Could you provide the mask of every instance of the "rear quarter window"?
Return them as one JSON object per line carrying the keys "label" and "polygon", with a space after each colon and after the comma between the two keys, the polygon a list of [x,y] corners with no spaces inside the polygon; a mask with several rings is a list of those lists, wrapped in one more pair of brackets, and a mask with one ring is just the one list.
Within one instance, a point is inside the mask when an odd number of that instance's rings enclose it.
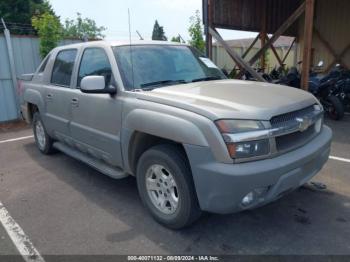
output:
{"label": "rear quarter window", "polygon": [[55,60],[52,72],[51,81],[52,84],[66,87],[70,86],[71,78],[74,65],[77,53],[77,49],[66,49],[68,50],[63,50],[58,53]]}
{"label": "rear quarter window", "polygon": [[45,72],[44,71],[48,62],[50,58],[50,54],[48,54],[43,61],[40,66],[38,70],[38,74],[39,73]]}

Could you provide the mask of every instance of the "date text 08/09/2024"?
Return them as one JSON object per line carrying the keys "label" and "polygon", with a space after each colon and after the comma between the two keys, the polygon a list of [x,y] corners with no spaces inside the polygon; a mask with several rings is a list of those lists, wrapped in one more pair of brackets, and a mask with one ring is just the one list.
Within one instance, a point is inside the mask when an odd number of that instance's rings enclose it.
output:
{"label": "date text 08/09/2024", "polygon": [[196,256],[165,256],[159,255],[161,256],[128,256],[127,259],[129,261],[220,261],[219,257],[215,256],[200,255]]}

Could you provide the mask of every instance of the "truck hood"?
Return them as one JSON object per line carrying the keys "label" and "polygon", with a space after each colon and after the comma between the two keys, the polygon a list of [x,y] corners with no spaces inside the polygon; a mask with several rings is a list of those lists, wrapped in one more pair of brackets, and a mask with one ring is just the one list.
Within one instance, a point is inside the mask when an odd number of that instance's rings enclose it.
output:
{"label": "truck hood", "polygon": [[191,111],[205,116],[213,120],[229,118],[238,119],[269,120],[274,116],[293,111],[318,103],[315,97],[309,93],[295,88],[267,83],[237,80],[220,80],[216,81],[209,81],[170,86],[138,93],[139,99],[151,101]]}

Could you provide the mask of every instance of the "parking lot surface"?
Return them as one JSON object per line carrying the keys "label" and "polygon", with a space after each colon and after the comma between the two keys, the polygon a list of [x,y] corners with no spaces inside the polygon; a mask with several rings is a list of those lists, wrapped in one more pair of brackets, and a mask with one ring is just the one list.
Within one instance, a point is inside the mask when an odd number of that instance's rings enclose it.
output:
{"label": "parking lot surface", "polygon": [[[326,189],[309,184],[273,203],[255,210],[229,215],[206,214],[192,227],[179,231],[168,230],[156,223],[142,206],[137,193],[136,182],[132,177],[122,180],[114,180],[61,153],[48,156],[43,155],[37,150],[32,137],[0,144],[0,201],[31,240],[33,244],[42,255],[143,254],[319,254],[350,254],[350,163],[331,159],[313,181],[325,183]],[[345,120],[339,122],[327,121],[334,131],[334,140],[332,146],[332,156],[350,159],[350,116],[346,116]],[[19,254],[5,230],[0,223],[0,255]],[[25,128],[21,130],[0,132],[0,141],[33,135],[31,129]]]}

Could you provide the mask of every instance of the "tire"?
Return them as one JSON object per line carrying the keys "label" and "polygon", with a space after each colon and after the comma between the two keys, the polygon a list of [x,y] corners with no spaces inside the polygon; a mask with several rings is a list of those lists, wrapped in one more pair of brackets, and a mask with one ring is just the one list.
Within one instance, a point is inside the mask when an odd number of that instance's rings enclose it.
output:
{"label": "tire", "polygon": [[334,96],[330,96],[326,99],[329,104],[327,112],[330,118],[334,120],[339,120],[343,118],[344,116],[344,107],[342,103],[338,97]]}
{"label": "tire", "polygon": [[39,112],[35,112],[33,116],[33,131],[36,144],[41,153],[46,154],[51,154],[55,152],[54,148],[53,147],[53,140],[47,133],[43,123]]}
{"label": "tire", "polygon": [[[190,168],[184,152],[174,145],[158,145],[150,149],[143,153],[138,162],[136,175],[139,194],[144,205],[148,210],[157,222],[171,229],[179,229],[190,225],[200,217],[201,213],[199,206]],[[163,198],[168,197],[165,207],[156,203],[157,196]],[[152,188],[156,186],[156,190],[151,191],[149,186],[150,182],[145,181],[152,181]],[[160,174],[157,179],[156,173]],[[174,185],[173,189],[169,184]],[[163,181],[158,179],[163,178]],[[175,200],[177,196],[177,202]]]}

